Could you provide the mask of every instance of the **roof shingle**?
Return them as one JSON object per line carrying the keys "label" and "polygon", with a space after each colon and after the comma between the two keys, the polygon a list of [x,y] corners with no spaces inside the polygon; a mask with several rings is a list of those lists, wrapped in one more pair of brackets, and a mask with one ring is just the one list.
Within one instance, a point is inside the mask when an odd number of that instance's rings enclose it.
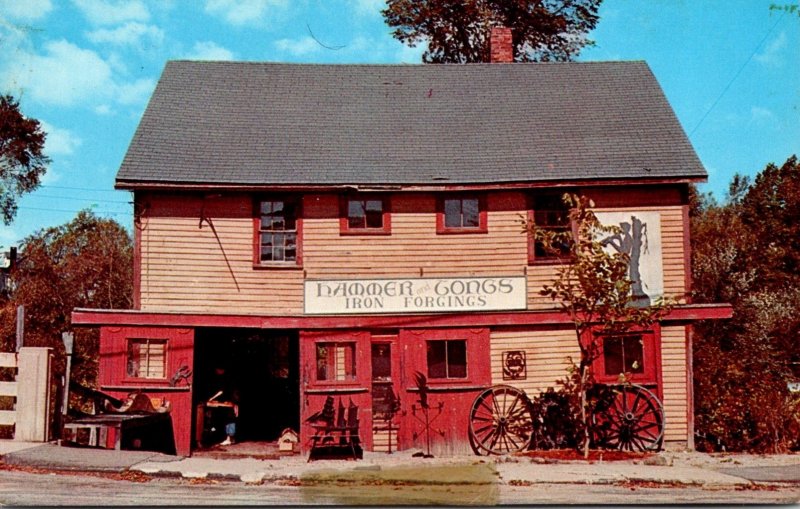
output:
{"label": "roof shingle", "polygon": [[260,63],[172,61],[167,64],[135,134],[116,178],[119,186],[135,188],[137,184],[316,185],[362,184],[469,184],[643,178],[706,178],[705,172],[650,69],[644,62],[423,65],[311,65]]}

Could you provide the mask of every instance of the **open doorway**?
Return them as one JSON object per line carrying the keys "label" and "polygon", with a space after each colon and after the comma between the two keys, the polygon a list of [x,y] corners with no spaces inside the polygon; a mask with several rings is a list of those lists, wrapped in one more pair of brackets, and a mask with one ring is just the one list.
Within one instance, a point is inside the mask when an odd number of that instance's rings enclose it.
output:
{"label": "open doorway", "polygon": [[203,406],[219,389],[219,374],[224,371],[228,392],[235,395],[238,406],[238,416],[236,420],[236,442],[275,442],[284,429],[289,428],[299,433],[300,406],[299,389],[299,352],[297,331],[267,331],[247,329],[205,328],[197,330],[195,340],[194,415],[195,447],[199,448],[221,442],[225,437],[224,426],[212,422],[215,415],[208,409],[203,415]]}

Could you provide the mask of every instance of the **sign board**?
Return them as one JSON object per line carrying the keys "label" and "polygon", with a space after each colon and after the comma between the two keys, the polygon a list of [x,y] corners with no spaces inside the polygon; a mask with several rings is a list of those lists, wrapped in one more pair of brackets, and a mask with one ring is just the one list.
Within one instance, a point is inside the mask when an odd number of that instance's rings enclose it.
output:
{"label": "sign board", "polygon": [[527,310],[527,282],[525,277],[467,277],[461,278],[360,279],[356,280],[306,280],[304,288],[304,313],[309,314],[363,314],[386,313],[420,313],[513,310]]}

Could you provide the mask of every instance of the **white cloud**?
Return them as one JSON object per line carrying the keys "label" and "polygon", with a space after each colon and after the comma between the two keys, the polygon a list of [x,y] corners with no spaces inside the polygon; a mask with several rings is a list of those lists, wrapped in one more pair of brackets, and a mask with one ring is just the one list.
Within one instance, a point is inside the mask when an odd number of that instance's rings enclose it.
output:
{"label": "white cloud", "polygon": [[215,16],[222,16],[229,23],[236,26],[251,25],[258,25],[262,23],[269,8],[274,7],[282,7],[287,4],[287,0],[206,0],[205,9],[206,13]]}
{"label": "white cloud", "polygon": [[149,25],[137,22],[129,22],[114,29],[107,29],[103,28],[87,33],[88,39],[95,43],[107,43],[122,46],[132,46],[140,44],[146,44],[158,46],[164,41],[164,31],[153,25]]}
{"label": "white cloud", "polygon": [[9,17],[14,19],[27,20],[33,20],[40,19],[47,15],[52,9],[52,4],[50,0],[0,0],[0,12]]}
{"label": "white cloud", "polygon": [[104,116],[112,114],[113,112],[109,105],[105,104],[102,104],[97,106],[93,109],[96,114]]}
{"label": "white cloud", "polygon": [[310,35],[296,39],[292,39],[286,38],[275,41],[274,45],[279,51],[296,56],[303,56],[311,54],[321,49],[323,47],[315,40]]}
{"label": "white cloud", "polygon": [[61,173],[57,172],[53,169],[53,165],[50,165],[47,169],[45,173],[40,179],[40,185],[53,185],[61,180]]}
{"label": "white cloud", "polygon": [[130,83],[122,81],[117,78],[111,65],[94,51],[81,48],[63,39],[47,42],[44,46],[44,54],[33,53],[30,49],[20,49],[0,71],[0,89],[18,89],[17,95],[24,94],[34,100],[44,104],[69,107],[81,104],[91,108],[114,101],[123,104],[131,104],[144,101],[155,85],[152,79],[143,79]]}
{"label": "white cloud", "polygon": [[46,42],[44,55],[31,54],[23,64],[25,71],[18,74],[19,87],[28,91],[35,100],[56,105],[69,106],[92,96],[104,94],[111,81],[112,72],[108,64],[93,51],[80,48],[65,40]]}
{"label": "white cloud", "polygon": [[384,0],[350,0],[350,3],[354,6],[356,14],[362,16],[372,16],[370,15],[380,16],[380,11],[386,8],[387,2]]}
{"label": "white cloud", "polygon": [[427,46],[422,44],[414,48],[410,48],[390,38],[374,38],[359,35],[339,47],[335,45],[336,50],[326,48],[311,36],[306,36],[293,39],[286,38],[278,40],[273,43],[275,48],[287,57],[307,60],[312,56],[323,59],[328,62],[367,63],[404,63],[417,64],[421,63],[421,56]]}
{"label": "white cloud", "polygon": [[124,83],[120,84],[115,87],[117,100],[122,104],[127,104],[125,105],[144,103],[153,91],[156,83],[153,79],[143,78],[131,83]]}
{"label": "white cloud", "polygon": [[147,21],[150,16],[149,12],[145,4],[140,0],[72,0],[74,5],[79,9],[90,22],[95,25],[112,25],[122,23],[128,21]]}
{"label": "white cloud", "polygon": [[422,63],[422,55],[425,51],[427,47],[427,44],[419,44],[413,48],[403,44],[396,50],[396,58],[400,63],[409,64],[418,64]]}
{"label": "white cloud", "polygon": [[234,56],[233,52],[211,41],[206,41],[202,42],[196,42],[193,47],[193,50],[185,58],[192,60],[221,61],[233,60]]}
{"label": "white cloud", "polygon": [[11,227],[0,224],[0,246],[2,246],[4,251],[10,246],[18,245],[18,244],[21,239],[20,235]]}
{"label": "white cloud", "polygon": [[45,152],[49,155],[70,155],[82,144],[82,140],[70,130],[56,127],[44,121],[40,121],[43,130],[46,134],[45,147]]}
{"label": "white cloud", "polygon": [[775,120],[775,114],[769,109],[757,106],[752,106],[750,112],[750,121],[756,124],[756,125],[763,126]]}
{"label": "white cloud", "polygon": [[764,51],[755,55],[754,59],[763,64],[770,66],[780,66],[783,62],[782,56],[783,50],[787,45],[787,38],[786,33],[782,31],[777,37],[768,44]]}

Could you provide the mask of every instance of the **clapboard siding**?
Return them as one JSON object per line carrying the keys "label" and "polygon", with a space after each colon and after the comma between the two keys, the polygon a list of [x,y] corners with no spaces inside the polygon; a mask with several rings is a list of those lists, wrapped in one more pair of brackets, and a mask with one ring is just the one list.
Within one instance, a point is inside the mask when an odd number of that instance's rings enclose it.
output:
{"label": "clapboard siding", "polygon": [[[395,196],[392,200],[391,236],[341,236],[338,216],[339,201],[337,196],[319,196],[310,201],[314,208],[309,214],[315,217],[304,224],[304,263],[309,278],[353,278],[377,276],[381,277],[499,275],[523,275],[526,261],[525,238],[522,234],[519,211],[524,205],[524,196],[520,194],[503,193],[489,199],[488,233],[441,235],[436,233],[436,197],[432,195]],[[518,202],[509,210],[508,204]]]}
{"label": "clapboard siding", "polygon": [[[511,330],[493,330],[491,334],[491,368],[493,384],[508,384],[523,389],[531,399],[549,387],[556,387],[556,380],[562,380],[567,376],[569,364],[567,360],[569,356],[576,361],[581,358],[574,331],[569,329],[549,330],[539,329],[523,330],[513,329]],[[503,351],[520,350],[525,352],[527,368],[527,379],[509,381],[503,379]]]}
{"label": "clapboard siding", "polygon": [[[141,245],[141,307],[145,310],[164,310],[190,312],[295,313],[302,308],[302,270],[295,269],[268,271],[253,270],[253,244],[252,201],[248,195],[236,195],[204,200],[198,196],[157,196],[147,196],[145,211],[138,232]],[[207,219],[201,223],[201,214]]]}
{"label": "clapboard siding", "polygon": [[[143,211],[137,233],[141,248],[141,309],[146,310],[288,314],[302,314],[303,279],[350,278],[505,276],[527,275],[529,309],[553,308],[555,303],[538,295],[543,286],[553,281],[557,265],[528,265],[527,236],[522,232],[521,218],[527,208],[524,192],[498,192],[490,193],[488,200],[488,234],[436,234],[436,195],[424,193],[394,194],[391,199],[391,235],[340,235],[339,222],[339,197],[333,194],[308,194],[303,200],[302,268],[260,269],[253,267],[253,197],[246,193],[205,197],[195,194],[145,194],[137,197],[137,208]],[[664,284],[666,295],[681,297],[685,292],[684,224],[681,205],[660,204],[673,199],[651,199],[659,206],[649,207],[640,205],[649,195],[630,202],[635,210],[658,211],[661,219]],[[624,202],[625,192],[604,191],[603,200],[609,203]],[[628,209],[616,207],[597,208],[603,211],[623,211]]]}
{"label": "clapboard siding", "polygon": [[686,349],[686,328],[682,326],[671,326],[661,328],[663,399],[665,418],[665,441],[673,441],[686,443],[688,436],[688,407]]}
{"label": "clapboard siding", "polygon": [[[524,390],[532,398],[550,387],[557,387],[557,381],[565,379],[569,364],[566,358],[570,357],[577,362],[580,356],[574,332],[568,329],[554,330],[544,330],[498,329],[491,332],[491,368],[493,384],[509,384]],[[661,361],[663,401],[665,417],[665,441],[686,444],[688,436],[687,414],[688,406],[685,337],[685,328],[681,326],[662,327],[661,348]],[[503,352],[510,350],[523,350],[526,356],[527,376],[524,380],[503,380]]]}

